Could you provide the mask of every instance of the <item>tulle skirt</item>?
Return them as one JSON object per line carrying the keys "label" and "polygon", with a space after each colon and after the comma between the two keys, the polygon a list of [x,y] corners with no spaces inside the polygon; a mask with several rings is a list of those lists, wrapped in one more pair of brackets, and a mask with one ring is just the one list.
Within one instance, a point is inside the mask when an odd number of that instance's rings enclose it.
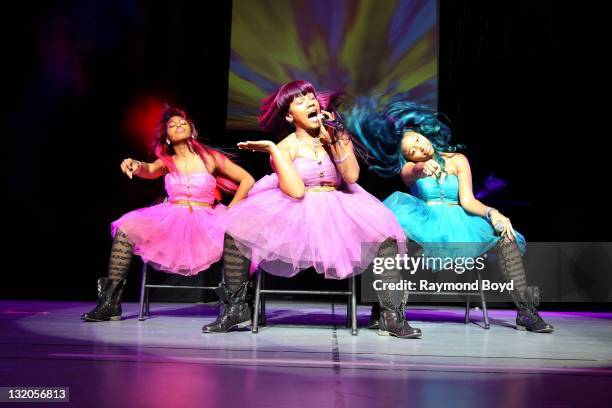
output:
{"label": "tulle skirt", "polygon": [[155,269],[187,276],[195,275],[208,268],[222,258],[227,208],[219,204],[213,208],[193,206],[192,212],[188,207],[169,203],[163,203],[157,205],[132,211],[124,215],[119,219],[112,223],[111,230],[113,238],[119,228],[125,233],[134,246],[134,253],[140,256],[146,262],[152,265]]}
{"label": "tulle skirt", "polygon": [[277,175],[268,175],[258,181],[245,200],[232,208],[227,231],[234,239],[241,252],[252,259],[253,264],[274,275],[289,277],[306,268],[313,267],[327,278],[342,279],[363,272],[371,263],[383,241],[391,239],[398,243],[398,252],[403,255],[405,248],[405,235],[393,215],[380,201],[356,184],[349,185],[342,190],[311,192],[307,191],[303,198],[296,199],[286,195],[279,189]]}
{"label": "tulle skirt", "polygon": [[[444,204],[428,205],[422,200],[409,194],[396,191],[384,200],[384,204],[392,211],[408,237],[419,244],[423,248],[425,255],[439,257],[469,257],[474,258],[480,256],[494,247],[500,238],[487,220],[479,216],[469,214],[460,205],[448,205]],[[523,235],[516,232],[519,248],[523,254],[527,245]]]}

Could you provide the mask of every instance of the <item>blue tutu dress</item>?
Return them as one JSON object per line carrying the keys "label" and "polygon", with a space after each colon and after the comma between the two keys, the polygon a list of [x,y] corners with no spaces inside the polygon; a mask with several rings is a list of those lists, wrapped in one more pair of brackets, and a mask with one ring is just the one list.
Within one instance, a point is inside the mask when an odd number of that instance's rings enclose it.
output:
{"label": "blue tutu dress", "polygon": [[[459,184],[457,175],[448,175],[442,183],[433,176],[419,179],[411,186],[411,195],[397,191],[384,200],[384,204],[393,212],[402,227],[408,238],[416,242],[422,247],[425,256],[458,258],[456,257],[469,257],[474,258],[480,256],[495,246],[500,238],[488,220],[482,217],[469,214],[459,205]],[[525,253],[526,245],[525,237],[516,231],[517,241],[521,253]]]}

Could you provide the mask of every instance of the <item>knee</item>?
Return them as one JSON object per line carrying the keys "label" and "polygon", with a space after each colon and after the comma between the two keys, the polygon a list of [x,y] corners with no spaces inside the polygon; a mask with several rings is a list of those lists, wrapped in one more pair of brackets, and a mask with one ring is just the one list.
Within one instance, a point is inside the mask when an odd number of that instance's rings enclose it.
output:
{"label": "knee", "polygon": [[235,245],[235,241],[234,241],[233,237],[226,232],[224,235],[224,245],[227,246],[231,246]]}
{"label": "knee", "polygon": [[386,240],[381,243],[379,247],[378,254],[379,257],[384,256],[391,256],[395,255],[398,251],[397,250],[397,243],[396,239],[392,238],[387,238]]}
{"label": "knee", "polygon": [[132,243],[129,237],[125,232],[124,230],[120,229],[119,228],[116,232],[114,237],[114,241],[127,243],[131,245]]}

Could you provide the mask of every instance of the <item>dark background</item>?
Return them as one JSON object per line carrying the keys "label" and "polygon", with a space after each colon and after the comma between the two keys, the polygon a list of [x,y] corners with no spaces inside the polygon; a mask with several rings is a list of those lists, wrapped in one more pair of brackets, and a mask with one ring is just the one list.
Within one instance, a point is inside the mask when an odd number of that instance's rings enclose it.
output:
{"label": "dark background", "polygon": [[[105,274],[110,243],[109,223],[128,211],[149,204],[163,192],[162,181],[130,180],[118,170],[123,157],[150,158],[147,146],[127,133],[124,121],[129,108],[151,94],[185,108],[193,116],[203,138],[214,146],[229,147],[248,135],[225,130],[231,15],[231,2],[112,1],[20,2],[7,7],[2,28],[4,77],[3,122],[8,125],[3,148],[4,227],[2,298],[94,299],[96,278]],[[442,0],[439,7],[440,31],[439,110],[449,115],[457,142],[467,144],[476,186],[491,172],[509,182],[507,189],[485,201],[503,210],[529,241],[609,241],[609,117],[605,86],[609,71],[604,60],[609,49],[603,4],[594,2]],[[380,198],[401,187],[397,182],[379,180],[362,168],[361,185]],[[265,157],[241,153],[239,162],[258,178],[269,171]],[[135,261],[128,285],[128,300],[135,300],[140,276],[135,272],[140,263]]]}

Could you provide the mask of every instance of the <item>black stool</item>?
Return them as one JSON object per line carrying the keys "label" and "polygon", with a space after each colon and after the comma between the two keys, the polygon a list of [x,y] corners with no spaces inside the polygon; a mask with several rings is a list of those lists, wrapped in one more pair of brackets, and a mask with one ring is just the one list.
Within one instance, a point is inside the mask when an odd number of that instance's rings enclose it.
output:
{"label": "black stool", "polygon": [[210,290],[214,291],[217,287],[203,286],[175,285],[156,285],[148,283],[148,264],[144,261],[143,263],[140,295],[139,316],[139,321],[144,321],[146,317],[150,317],[150,308],[149,289],[152,288],[175,289],[187,289]]}
{"label": "black stool", "polygon": [[263,295],[267,293],[286,294],[328,295],[342,295],[347,296],[347,328],[351,328],[351,334],[355,336],[358,334],[357,326],[356,303],[356,290],[355,275],[348,279],[348,291],[324,291],[302,290],[275,290],[263,288],[263,277],[265,272],[260,269],[257,272],[255,292],[255,299],[252,329],[252,333],[257,334],[259,326],[259,316],[261,313],[261,323],[266,325],[265,306],[265,299]]}
{"label": "black stool", "polygon": [[[478,282],[479,290],[478,292],[433,292],[435,293],[428,292],[410,291],[409,295],[415,294],[418,295],[427,295],[450,296],[455,295],[462,296],[466,296],[465,313],[465,319],[464,323],[466,324],[470,323],[470,296],[479,296],[481,301],[482,311],[484,323],[484,329],[490,329],[490,323],[489,321],[487,305],[484,292],[482,288],[482,279],[481,275],[480,270],[475,270]],[[472,271],[469,272],[471,275]]]}

